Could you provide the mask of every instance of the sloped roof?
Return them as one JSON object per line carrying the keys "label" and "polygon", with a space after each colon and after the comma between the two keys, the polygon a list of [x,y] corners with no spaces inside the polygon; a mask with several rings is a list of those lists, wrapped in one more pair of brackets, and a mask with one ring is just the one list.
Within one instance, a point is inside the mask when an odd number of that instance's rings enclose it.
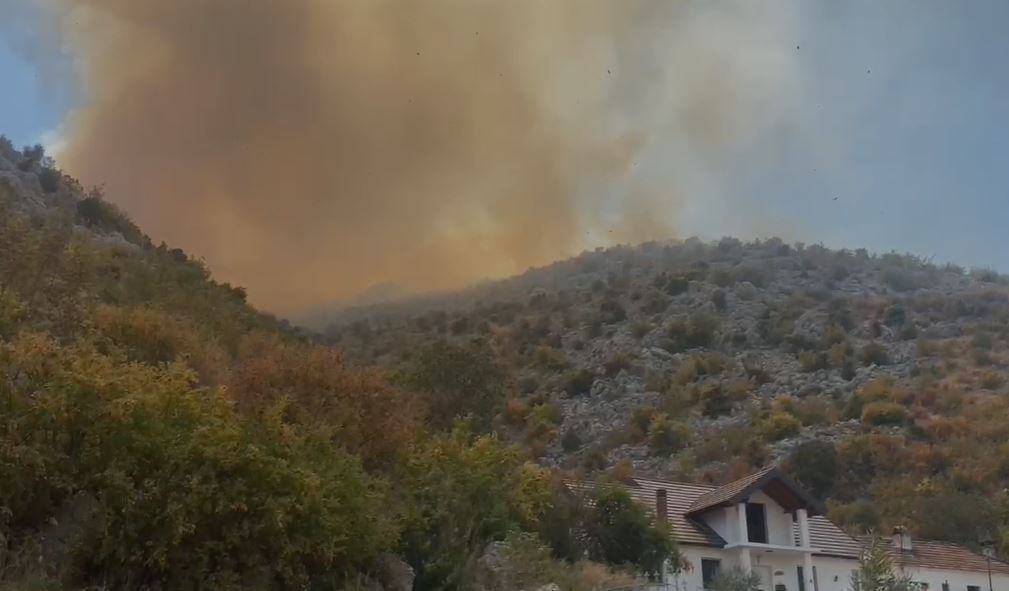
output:
{"label": "sloped roof", "polygon": [[[667,521],[677,541],[682,544],[690,544],[717,547],[724,547],[726,543],[712,528],[702,521],[687,517],[688,509],[696,498],[714,489],[712,486],[688,483],[659,481],[639,478],[635,478],[634,482],[623,485],[632,499],[641,504],[651,512],[655,513],[656,491],[664,488],[667,492]],[[599,485],[590,481],[564,481],[569,489],[580,495],[590,492]]]}
{"label": "sloped roof", "polygon": [[[945,542],[929,541],[914,539],[911,545],[911,550],[902,550],[887,542],[887,549],[894,563],[906,568],[928,568],[977,572],[987,572],[987,559],[983,555],[976,553],[965,547]],[[996,574],[1009,575],[1009,563],[993,558],[991,562],[991,571]]]}
{"label": "sloped roof", "polygon": [[[625,483],[624,487],[632,498],[651,512],[655,512],[656,492],[661,489],[666,490],[668,523],[679,543],[717,547],[725,547],[726,541],[699,517],[693,517],[701,499],[722,498],[724,493],[716,497],[712,494],[727,488],[744,489],[758,479],[742,479],[721,487],[692,483],[636,478],[630,483]],[[811,545],[821,550],[818,554],[858,559],[862,546],[823,516],[814,516],[809,519]],[[566,481],[566,485],[575,493],[585,494],[599,485],[591,481]],[[754,476],[766,475],[772,470],[764,470]],[[794,535],[798,536],[797,523],[794,527]]]}
{"label": "sloped roof", "polygon": [[790,511],[799,508],[806,508],[812,516],[826,513],[821,504],[785,475],[775,466],[769,466],[755,473],[712,490],[698,497],[690,507],[689,514],[697,515],[720,506],[741,502],[756,490],[762,490],[786,510]]}
{"label": "sloped roof", "polygon": [[[809,518],[810,545],[820,551],[815,554],[820,555],[854,559],[858,559],[861,553],[862,547],[861,543],[850,536],[843,530],[823,516],[815,516]],[[793,538],[797,546],[800,538],[798,522],[793,524]]]}

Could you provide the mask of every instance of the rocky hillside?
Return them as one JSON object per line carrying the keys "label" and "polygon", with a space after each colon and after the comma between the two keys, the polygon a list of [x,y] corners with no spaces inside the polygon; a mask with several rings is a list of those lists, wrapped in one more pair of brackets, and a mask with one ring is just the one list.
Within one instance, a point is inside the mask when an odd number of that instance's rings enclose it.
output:
{"label": "rocky hillside", "polygon": [[[511,377],[511,394],[497,418],[498,430],[522,441],[547,465],[578,469],[632,468],[668,477],[719,480],[773,460],[814,457],[796,472],[828,465],[826,474],[804,476],[834,500],[837,512],[861,510],[869,499],[885,520],[911,520],[919,509],[912,500],[891,510],[881,497],[911,491],[926,498],[950,494],[987,494],[1008,480],[1009,461],[994,467],[964,455],[1005,430],[988,418],[1005,410],[1009,302],[1006,278],[990,271],[938,265],[914,256],[828,249],[817,245],[787,244],[778,239],[744,243],[728,237],[716,243],[689,241],[602,249],[513,278],[457,293],[345,311],[326,331],[333,343],[367,363],[398,367],[432,339],[492,350]],[[914,461],[901,474],[885,475],[885,470]],[[880,515],[852,517],[879,524]]]}

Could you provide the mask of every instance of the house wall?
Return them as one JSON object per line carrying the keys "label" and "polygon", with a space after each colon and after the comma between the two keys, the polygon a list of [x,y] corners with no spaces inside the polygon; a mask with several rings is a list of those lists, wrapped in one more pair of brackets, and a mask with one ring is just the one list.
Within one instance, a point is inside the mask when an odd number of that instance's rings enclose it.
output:
{"label": "house wall", "polygon": [[[684,545],[679,548],[691,567],[688,572],[667,575],[670,591],[703,591],[701,558],[710,558],[720,560],[722,570],[739,566],[739,550]],[[989,591],[987,573],[932,569],[909,569],[904,572],[911,575],[914,581],[928,584],[928,591],[943,591],[942,584],[947,581],[950,591],[967,591],[967,585],[977,586],[982,591]],[[802,553],[764,552],[751,550],[751,559],[754,570],[770,566],[772,575],[772,591],[777,584],[784,584],[786,591],[798,591],[797,566],[802,566]],[[852,573],[859,567],[855,559],[814,556],[813,561],[816,572],[818,591],[850,591]],[[993,591],[1009,591],[1009,576],[992,573]]]}
{"label": "house wall", "polygon": [[712,510],[705,514],[703,520],[720,536],[726,540],[734,540],[738,538],[737,529],[737,521],[735,517],[736,513],[735,506]]}
{"label": "house wall", "polygon": [[[967,591],[967,585],[978,586],[983,591],[988,591],[989,585],[987,572],[971,572],[922,568],[918,569],[909,568],[904,570],[905,574],[910,575],[914,581],[928,584],[928,591],[942,591],[944,582],[949,584],[949,591]],[[992,573],[992,586],[995,591],[1009,591],[1009,576]]]}
{"label": "house wall", "polygon": [[768,544],[791,546],[795,543],[792,538],[792,517],[791,513],[786,512],[775,502],[763,492],[758,491],[751,495],[749,502],[764,504],[768,530]]}
{"label": "house wall", "polygon": [[[701,563],[702,557],[721,560],[721,568],[725,570],[740,566],[739,560],[740,550],[736,549],[725,550],[720,548],[682,545],[679,549],[691,566],[690,571],[667,577],[671,589],[678,591],[703,591]],[[797,566],[802,566],[802,554],[797,552],[765,552],[751,550],[751,561],[753,569],[758,570],[769,567],[771,575],[771,590],[778,584],[784,584],[787,591],[798,591]],[[847,578],[845,578],[845,586],[826,589],[821,586],[820,591],[847,591]],[[813,558],[819,575],[819,559]],[[856,563],[851,561],[852,566]]]}

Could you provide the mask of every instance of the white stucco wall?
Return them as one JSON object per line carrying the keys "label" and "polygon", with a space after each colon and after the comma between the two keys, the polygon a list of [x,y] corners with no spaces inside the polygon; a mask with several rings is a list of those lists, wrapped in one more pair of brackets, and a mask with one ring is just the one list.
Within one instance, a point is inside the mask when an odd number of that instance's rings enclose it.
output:
{"label": "white stucco wall", "polygon": [[[683,545],[680,550],[692,567],[690,571],[669,576],[670,589],[676,591],[703,591],[701,558],[720,559],[723,570],[739,566],[739,550],[725,550],[717,548]],[[928,584],[928,591],[943,591],[942,583],[949,583],[949,591],[967,591],[968,584],[976,586],[982,591],[989,591],[987,572],[974,572],[932,569],[914,569],[906,571],[915,581]],[[784,584],[787,591],[798,591],[797,567],[802,565],[802,553],[766,552],[750,550],[753,569],[770,567],[772,580],[771,591],[779,584]],[[818,591],[850,591],[852,573],[858,566],[856,560],[830,557],[816,556],[812,559],[816,572]],[[1009,576],[993,573],[992,582],[994,591],[1009,591]]]}
{"label": "white stucco wall", "polygon": [[[989,587],[987,572],[976,572],[930,569],[925,568],[919,569],[909,569],[903,571],[912,577],[913,581],[927,583],[929,591],[943,591],[942,583],[948,583],[950,591],[966,591],[969,585],[977,586],[982,591],[988,591]],[[992,573],[992,586],[995,591],[1009,591],[1009,576]]]}
{"label": "white stucco wall", "polygon": [[760,503],[764,505],[766,514],[768,533],[768,544],[791,546],[794,545],[792,538],[792,518],[791,513],[786,512],[776,503],[772,499],[762,492],[759,491],[752,494],[749,502],[754,503]]}

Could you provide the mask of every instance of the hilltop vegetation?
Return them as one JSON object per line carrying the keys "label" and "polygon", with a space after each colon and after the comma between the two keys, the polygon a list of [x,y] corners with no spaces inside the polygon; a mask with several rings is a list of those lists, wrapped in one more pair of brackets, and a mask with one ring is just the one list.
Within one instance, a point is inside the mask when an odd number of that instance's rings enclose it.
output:
{"label": "hilltop vegetation", "polygon": [[942,266],[912,256],[837,250],[776,240],[654,243],[594,251],[514,278],[461,291],[342,311],[319,336],[249,307],[243,289],[216,281],[202,261],[167,245],[156,245],[97,189],[86,190],[35,147],[19,150],[0,142],[0,588],[266,588],[505,589],[555,582],[565,589],[597,589],[649,571],[675,550],[675,543],[617,488],[602,486],[591,504],[563,493],[558,479],[572,474],[619,481],[638,471],[664,477],[722,483],[775,460],[828,502],[832,517],[856,533],[904,523],[923,536],[972,544],[991,532],[1009,544],[1009,291],[1005,278],[991,271]]}
{"label": "hilltop vegetation", "polygon": [[[562,583],[565,589],[590,589],[628,576],[582,558],[587,554],[631,573],[647,570],[654,565],[629,565],[593,548],[593,536],[575,533],[620,525],[622,534],[665,553],[673,550],[667,533],[652,526],[640,508],[617,502],[608,514],[584,510],[561,494],[551,473],[493,434],[485,400],[469,396],[475,387],[485,389],[489,398],[501,396],[504,377],[491,357],[459,358],[451,349],[439,350],[394,374],[357,366],[307,333],[248,306],[243,289],[214,281],[204,263],[175,248],[155,244],[96,189],[87,190],[57,169],[40,148],[16,150],[0,136],[0,588],[282,589],[405,588],[469,589],[478,576],[485,589],[500,588],[478,561],[492,542],[503,560],[527,561],[524,581]],[[567,517],[545,519],[563,501]],[[458,366],[468,370],[461,384]]]}
{"label": "hilltop vegetation", "polygon": [[598,250],[507,280],[454,294],[344,311],[327,329],[329,341],[362,363],[388,368],[408,367],[432,347],[472,350],[493,359],[506,378],[506,393],[486,399],[495,429],[525,447],[544,465],[579,471],[643,472],[678,479],[724,482],[775,460],[783,463],[799,480],[828,499],[833,518],[856,532],[906,523],[923,536],[972,544],[1009,524],[1009,448],[1005,443],[1009,434],[1009,291],[1005,277],[984,269],[967,270],[906,255],[828,249],[818,245],[787,244],[777,239],[745,243],[729,238],[708,244],[694,240]]}

